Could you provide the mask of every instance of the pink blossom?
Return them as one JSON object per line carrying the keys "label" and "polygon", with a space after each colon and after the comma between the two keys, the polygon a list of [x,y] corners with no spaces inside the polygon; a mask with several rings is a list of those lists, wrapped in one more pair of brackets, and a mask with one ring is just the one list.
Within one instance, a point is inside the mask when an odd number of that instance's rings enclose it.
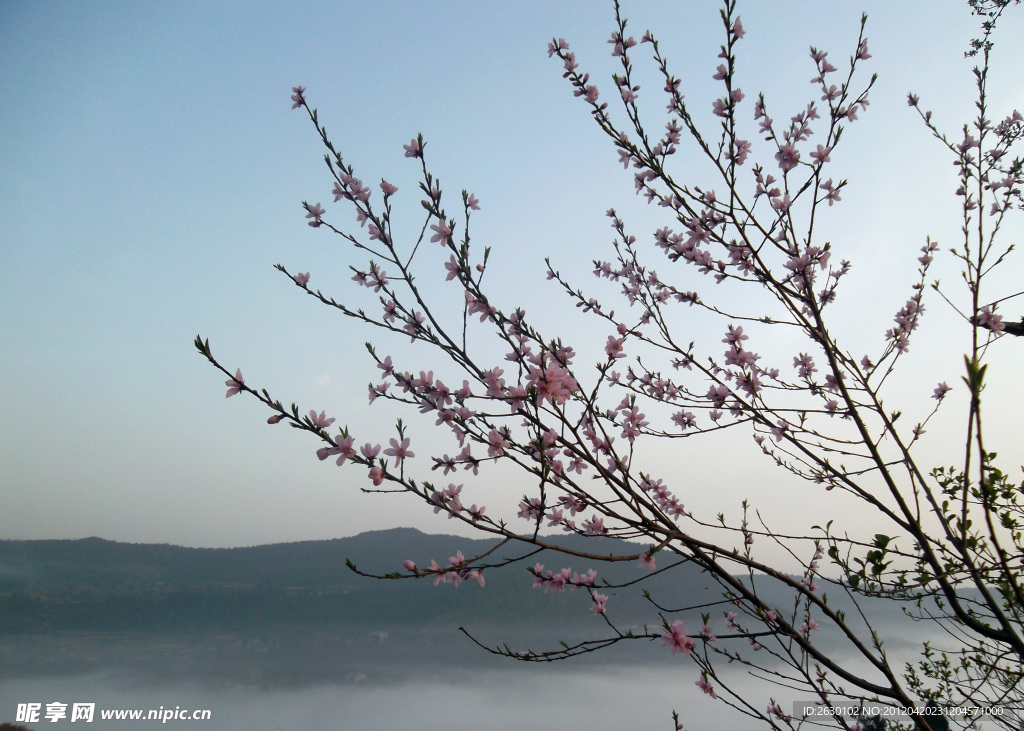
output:
{"label": "pink blossom", "polygon": [[815,159],[818,164],[822,164],[830,161],[830,157],[831,147],[827,148],[819,144],[815,152],[811,152],[810,156]]}
{"label": "pink blossom", "polygon": [[413,561],[409,560],[405,560],[403,566],[408,571],[415,572],[417,569],[416,565]]}
{"label": "pink blossom", "polygon": [[737,139],[735,142],[735,150],[730,152],[729,155],[730,159],[738,165],[744,165],[751,148],[751,143],[745,140]]}
{"label": "pink blossom", "polygon": [[717,698],[717,696],[712,685],[707,680],[703,673],[702,675],[695,684],[706,694],[713,698]]}
{"label": "pink blossom", "polygon": [[683,629],[683,620],[677,620],[669,627],[663,628],[662,638],[663,642],[663,646],[670,648],[673,654],[682,652],[688,657],[696,644],[694,640],[686,635]]}
{"label": "pink blossom", "polygon": [[341,434],[336,438],[329,440],[333,446],[329,447],[324,447],[317,450],[317,456],[321,461],[330,456],[339,455],[336,463],[339,467],[348,459],[355,456],[355,451],[352,447],[354,437]]}
{"label": "pink blossom", "polygon": [[580,586],[594,586],[597,574],[596,570],[591,568],[583,575],[573,573],[572,584]]}
{"label": "pink blossom", "polygon": [[730,324],[728,327],[728,332],[722,342],[736,345],[737,347],[741,347],[740,342],[750,339],[748,335],[743,334],[743,326],[734,326]]}
{"label": "pink blossom", "polygon": [[810,378],[812,374],[817,371],[812,357],[808,354],[800,352],[799,357],[794,357],[793,362],[793,366],[798,368],[800,377]]}
{"label": "pink blossom", "polygon": [[506,391],[504,378],[500,378],[504,372],[501,368],[496,367],[482,373],[484,382],[487,387],[487,395],[491,397],[502,397]]}
{"label": "pink blossom", "polygon": [[267,424],[277,424],[285,418],[285,414],[275,414],[267,419]]}
{"label": "pink blossom", "polygon": [[313,425],[318,429],[325,429],[335,422],[335,419],[326,417],[325,412],[321,411],[318,415],[313,409],[309,413],[309,418]]}
{"label": "pink blossom", "polygon": [[520,503],[520,509],[517,517],[533,521],[539,520],[541,513],[541,504],[539,498],[531,498],[529,501],[524,498]]}
{"label": "pink blossom", "polygon": [[322,207],[319,202],[313,206],[306,206],[307,213],[306,218],[314,219],[308,222],[308,225],[312,227],[319,227],[322,223],[321,218],[325,211]]}
{"label": "pink blossom", "polygon": [[489,318],[493,318],[495,310],[468,290],[466,290],[465,297],[468,313],[470,315],[479,315],[481,323]]}
{"label": "pink blossom", "polygon": [[558,41],[549,42],[547,50],[549,58],[555,54],[562,50],[568,50],[569,46],[563,37],[556,40]]}
{"label": "pink blossom", "polygon": [[422,157],[422,148],[418,138],[413,138],[409,145],[403,145],[405,152],[405,157]]}
{"label": "pink blossom", "polygon": [[548,521],[547,525],[550,527],[556,527],[562,523],[564,516],[563,510],[557,508],[553,508],[548,513]]}
{"label": "pink blossom", "polygon": [[475,210],[480,210],[479,201],[474,194],[469,194],[466,199],[466,204],[470,209]]}
{"label": "pink blossom", "polygon": [[932,398],[936,399],[941,401],[944,397],[946,393],[953,389],[946,383],[944,382],[939,384],[934,390]]}
{"label": "pink blossom", "polygon": [[682,429],[690,428],[696,426],[696,418],[690,411],[681,410],[671,415],[671,420]]}
{"label": "pink blossom", "polygon": [[936,251],[938,248],[938,243],[930,240],[930,237],[927,242],[920,250],[923,255],[918,260],[923,266],[928,267],[933,260],[932,252]]}
{"label": "pink blossom", "polygon": [[240,369],[236,369],[235,377],[224,382],[228,388],[225,397],[230,397],[239,393],[243,390],[244,380],[242,375]]}
{"label": "pink blossom", "polygon": [[590,612],[596,614],[606,614],[606,603],[609,598],[605,595],[598,593],[593,593],[593,600],[594,602],[590,609]]}
{"label": "pink blossom", "polygon": [[431,225],[430,228],[436,233],[431,236],[430,242],[440,242],[442,246],[446,245],[452,234],[452,230],[442,218],[436,225]]}
{"label": "pink blossom", "polygon": [[806,622],[802,623],[800,627],[798,628],[800,633],[805,635],[812,631],[816,631],[821,630],[815,620],[809,618]]}
{"label": "pink blossom", "polygon": [[332,445],[329,447],[321,447],[316,452],[318,459],[322,461],[333,455],[338,454],[340,450],[331,438],[326,439]]}
{"label": "pink blossom", "polygon": [[497,429],[492,429],[488,436],[488,456],[495,458],[501,457],[505,452],[504,450],[510,445],[506,438],[507,432],[500,431]]}
{"label": "pink blossom", "polygon": [[607,535],[608,531],[606,527],[603,524],[603,518],[596,515],[590,519],[583,522],[582,526],[586,535],[591,536],[602,536]]}
{"label": "pink blossom", "polygon": [[377,398],[385,395],[391,384],[385,382],[373,387],[372,383],[368,388],[369,394],[369,403],[372,404]]}
{"label": "pink blossom", "polygon": [[309,281],[310,277],[310,273],[297,273],[294,278],[294,280],[299,286],[306,287]]}
{"label": "pink blossom", "polygon": [[355,201],[367,202],[369,200],[370,190],[358,179],[343,173],[341,181],[351,189],[347,191],[336,182],[333,191],[336,203],[343,198]]}
{"label": "pink blossom", "polygon": [[445,580],[445,572],[432,558],[430,567],[426,571],[430,574],[434,574],[434,586],[436,587]]}
{"label": "pink blossom", "polygon": [[295,109],[300,107],[305,104],[304,96],[303,95],[306,89],[302,85],[298,86],[292,87],[293,95],[290,97],[293,102],[291,109]]}
{"label": "pink blossom", "polygon": [[786,144],[781,146],[775,157],[779,164],[780,169],[787,172],[795,168],[799,162],[800,154],[793,144]]}
{"label": "pink blossom", "polygon": [[413,457],[416,455],[409,450],[410,438],[404,438],[400,444],[396,438],[390,438],[390,447],[384,451],[384,454],[395,457],[397,464],[401,464],[404,459]]}
{"label": "pink blossom", "polygon": [[730,394],[728,387],[723,384],[718,384],[720,385],[710,387],[708,393],[706,394],[706,398],[710,399],[716,408],[722,408],[725,404],[727,398]]}
{"label": "pink blossom", "polygon": [[772,428],[771,431],[777,442],[781,442],[783,435],[787,432],[789,425],[786,421],[779,419],[777,422],[777,427]]}
{"label": "pink blossom", "polygon": [[649,424],[645,419],[645,414],[639,412],[637,407],[633,406],[626,414],[622,424],[623,428],[622,436],[632,442],[636,437],[640,435],[643,427]]}
{"label": "pink blossom", "polygon": [[740,17],[737,17],[733,24],[732,31],[737,39],[742,39],[745,35],[745,31],[742,25]]}
{"label": "pink blossom", "polygon": [[559,497],[559,503],[570,510],[571,515],[575,515],[586,509],[587,505],[584,495],[571,495],[573,494]]}
{"label": "pink blossom", "polygon": [[579,387],[578,383],[567,369],[556,363],[551,363],[544,368],[534,367],[530,368],[527,375],[528,385],[537,389],[537,394],[540,399],[556,404],[564,404]]}
{"label": "pink blossom", "polygon": [[411,335],[413,340],[421,328],[426,319],[424,313],[417,311],[413,313],[413,315],[406,320],[406,324],[403,329],[406,332]]}
{"label": "pink blossom", "polygon": [[381,485],[384,479],[384,470],[379,466],[373,466],[369,471],[368,476],[376,487],[377,486]]}
{"label": "pink blossom", "polygon": [[637,567],[646,567],[653,571],[656,569],[655,559],[652,553],[646,553],[642,555]]}
{"label": "pink blossom", "polygon": [[820,184],[818,187],[826,191],[826,197],[822,200],[827,200],[830,206],[841,200],[838,189],[833,186],[832,180],[831,178]]}
{"label": "pink blossom", "polygon": [[397,192],[398,188],[387,181],[382,179],[380,187],[386,196],[394,195]]}
{"label": "pink blossom", "polygon": [[1000,332],[1004,330],[1005,326],[1000,315],[993,313],[991,306],[985,306],[979,312],[977,319],[978,325],[989,328],[992,332]]}
{"label": "pink blossom", "polygon": [[625,339],[624,337],[616,338],[610,335],[605,346],[605,351],[609,358],[613,359],[624,358],[626,354],[622,352]]}
{"label": "pink blossom", "polygon": [[445,279],[449,281],[457,277],[461,268],[459,263],[455,258],[453,254],[445,265],[447,272],[448,272]]}
{"label": "pink blossom", "polygon": [[336,464],[340,467],[347,459],[355,458],[356,452],[353,447],[354,436],[342,434],[335,438],[335,443],[337,446],[339,454]]}
{"label": "pink blossom", "polygon": [[633,47],[637,44],[632,36],[625,40],[621,35],[613,32],[610,41],[606,41],[610,44],[613,44],[613,56],[620,56],[624,55],[626,49]]}

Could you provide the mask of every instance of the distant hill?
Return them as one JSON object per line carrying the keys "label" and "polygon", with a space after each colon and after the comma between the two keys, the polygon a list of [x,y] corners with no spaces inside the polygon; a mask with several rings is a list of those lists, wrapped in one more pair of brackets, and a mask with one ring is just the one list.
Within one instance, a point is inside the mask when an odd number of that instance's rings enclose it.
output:
{"label": "distant hill", "polygon": [[[539,562],[556,571],[568,565],[580,573],[594,567],[600,577],[616,583],[640,578],[649,572],[632,562],[602,564],[544,551],[514,566],[484,571],[486,588],[473,584],[432,586],[434,580],[375,580],[357,575],[345,566],[349,559],[363,571],[380,574],[401,571],[403,560],[412,559],[422,568],[433,559],[443,566],[460,549],[468,558],[494,547],[498,541],[426,534],[408,527],[366,533],[350,538],[224,549],[202,549],[165,545],[119,543],[95,538],[76,540],[0,541],[0,633],[72,631],[234,630],[254,626],[348,625],[362,627],[435,624],[488,626],[577,624],[588,617],[589,597],[583,591],[548,594],[531,588],[532,578],[525,568]],[[663,606],[673,607],[717,600],[720,592],[695,568],[684,565],[630,588],[610,590],[609,610],[624,623],[658,622],[657,610],[641,596],[646,587]],[[575,536],[552,539],[576,549],[620,555],[641,552],[646,547],[608,538],[600,542]],[[488,563],[529,554],[529,546],[505,546],[487,558]],[[667,565],[668,555],[658,555],[660,565]]]}
{"label": "distant hill", "polygon": [[[401,570],[406,558],[428,567],[432,558],[444,567],[459,549],[469,558],[494,548],[498,542],[424,533],[403,527],[340,539],[225,549],[201,549],[162,545],[120,543],[94,538],[79,540],[0,541],[0,678],[79,674],[117,669],[131,676],[188,677],[212,683],[271,686],[396,679],[435,665],[471,672],[506,665],[510,660],[486,654],[457,631],[463,625],[483,644],[541,651],[589,639],[615,637],[603,618],[590,613],[591,600],[585,590],[548,593],[530,588],[534,580],[525,568],[539,562],[555,572],[566,566],[581,573],[592,567],[598,571],[598,590],[608,595],[607,614],[620,630],[650,628],[656,639],[621,643],[601,653],[602,662],[673,662],[673,656],[657,647],[661,610],[642,596],[645,588],[663,609],[704,606],[666,617],[686,619],[688,627],[699,628],[701,611],[710,615],[712,627],[721,628],[729,608],[716,584],[689,563],[663,571],[672,564],[670,554],[658,554],[655,574],[631,561],[604,564],[544,550],[504,569],[485,569],[486,584],[433,585],[433,580],[376,580],[358,575],[345,566],[348,559],[367,573],[384,574]],[[641,553],[646,547],[609,538],[597,541],[575,535],[548,539],[573,550],[623,555]],[[758,594],[771,605],[795,612],[792,592],[759,581]],[[487,563],[527,556],[529,546],[503,546],[487,557]],[[618,589],[602,588],[603,579],[618,584],[647,579]],[[898,608],[883,604],[882,609],[898,615]],[[832,604],[844,598],[837,591]]]}

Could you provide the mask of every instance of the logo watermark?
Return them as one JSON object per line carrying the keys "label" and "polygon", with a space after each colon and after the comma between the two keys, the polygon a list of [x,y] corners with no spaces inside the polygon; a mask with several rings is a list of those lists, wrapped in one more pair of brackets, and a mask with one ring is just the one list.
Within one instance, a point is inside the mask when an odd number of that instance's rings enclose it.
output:
{"label": "logo watermark", "polygon": [[169,707],[160,706],[155,709],[99,709],[97,716],[96,702],[80,702],[66,703],[58,701],[46,702],[37,702],[17,703],[15,721],[20,723],[61,722],[77,723],[75,722],[92,723],[98,716],[99,720],[152,721],[163,723],[170,721],[207,721],[212,719],[211,709],[190,709],[179,706]]}

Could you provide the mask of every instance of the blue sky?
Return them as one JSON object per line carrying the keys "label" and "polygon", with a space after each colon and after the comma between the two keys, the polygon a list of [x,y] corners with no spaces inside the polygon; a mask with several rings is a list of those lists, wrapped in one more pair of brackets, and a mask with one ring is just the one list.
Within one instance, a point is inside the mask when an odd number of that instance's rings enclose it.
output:
{"label": "blue sky", "polygon": [[[418,131],[426,136],[429,165],[452,193],[466,187],[481,199],[474,240],[493,247],[491,280],[500,302],[543,312],[550,332],[602,345],[606,334],[572,311],[544,279],[543,256],[588,287],[590,260],[610,252],[606,209],[614,206],[641,236],[666,223],[633,197],[632,180],[544,51],[551,36],[564,36],[604,90],[610,87],[612,11],[607,3],[298,3],[222,2],[142,3],[4,2],[0,9],[0,392],[0,538],[104,537],[116,540],[223,546],[333,537],[402,524],[438,532],[456,527],[410,500],[361,495],[362,471],[318,462],[309,436],[263,424],[267,415],[254,401],[224,400],[223,379],[191,347],[196,332],[210,339],[215,355],[279,397],[365,427],[363,440],[387,441],[396,411],[366,406],[366,384],[375,373],[362,345],[372,334],[315,306],[272,268],[279,261],[341,299],[356,298],[347,267],[362,260],[305,223],[300,201],[330,203],[330,187],[313,127],[289,102],[290,87],[302,83],[337,145],[365,182],[386,178],[400,187],[395,204],[417,211],[416,169],[401,151]],[[961,55],[976,26],[962,2],[740,3],[747,36],[739,48],[740,83],[749,96],[762,89],[784,119],[815,98],[808,45],[826,48],[837,65],[853,51],[861,9],[869,11],[870,70],[880,74],[870,108],[834,155],[835,177],[852,181],[826,224],[840,255],[855,262],[842,305],[851,339],[876,345],[909,292],[917,250],[926,235],[953,245],[958,227],[952,166],[903,101],[911,89],[951,132],[972,115],[970,65]],[[690,100],[710,125],[719,30],[716,3],[623,3],[634,34],[654,29]],[[743,441],[653,457],[668,470],[683,459],[694,507],[710,492],[772,501],[804,495]],[[967,332],[934,297],[903,379],[894,383],[895,397],[923,409],[936,382],[958,383]],[[990,422],[993,440],[1010,448],[1023,400],[1015,383],[1015,341],[994,348],[989,388],[1001,395]],[[1019,74],[1024,56],[1006,40],[1022,36],[1021,12],[1013,11],[1001,29],[991,90],[997,117],[1024,103]],[[938,421],[923,446],[940,460],[959,440],[956,393],[947,419]],[[495,489],[513,499],[525,489],[503,476]],[[946,257],[935,270],[951,286],[958,270]],[[723,475],[717,455],[745,455]],[[430,441],[428,422],[416,425],[414,443]],[[662,111],[662,100],[642,96],[653,119]],[[716,332],[699,333],[717,350]]]}

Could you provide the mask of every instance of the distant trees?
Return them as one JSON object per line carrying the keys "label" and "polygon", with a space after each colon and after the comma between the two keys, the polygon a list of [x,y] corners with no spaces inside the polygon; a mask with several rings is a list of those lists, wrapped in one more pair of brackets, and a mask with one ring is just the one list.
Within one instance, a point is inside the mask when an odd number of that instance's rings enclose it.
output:
{"label": "distant trees", "polygon": [[[222,365],[200,336],[195,347],[227,376],[228,396],[246,392],[271,408],[270,424],[284,421],[320,439],[319,458],[365,468],[369,491],[406,493],[484,533],[529,547],[556,548],[541,532],[556,529],[595,539],[591,551],[565,550],[583,562],[630,561],[641,565],[635,581],[691,563],[719,583],[723,598],[711,606],[666,606],[650,595],[650,623],[639,629],[618,626],[613,602],[597,571],[536,565],[529,568],[538,589],[587,591],[603,631],[592,639],[543,651],[491,650],[526,662],[545,662],[639,639],[655,640],[696,664],[693,680],[704,693],[773,728],[795,728],[803,722],[778,696],[753,697],[720,671],[729,662],[791,695],[840,705],[880,703],[906,712],[894,723],[935,731],[944,722],[966,727],[983,718],[1007,729],[1024,726],[1020,663],[1024,659],[1021,499],[1024,483],[1002,471],[983,434],[986,392],[986,355],[1007,330],[998,306],[1018,293],[993,292],[987,284],[1014,248],[1000,242],[1003,223],[1021,208],[1023,119],[1018,111],[994,116],[987,90],[994,28],[1009,0],[970,3],[983,20],[982,37],[975,42],[977,106],[975,119],[951,136],[943,132],[913,93],[907,99],[954,164],[963,228],[949,254],[962,264],[963,288],[933,288],[950,304],[949,347],[964,353],[963,383],[969,396],[962,442],[947,467],[922,464],[915,446],[951,389],[948,382],[919,386],[919,394],[894,393],[890,381],[920,325],[937,243],[923,233],[909,295],[873,353],[850,351],[832,306],[851,267],[840,242],[821,241],[819,220],[841,201],[847,181],[827,171],[848,127],[866,112],[874,76],[862,79],[861,67],[871,58],[863,20],[848,62],[836,66],[825,50],[811,48],[811,100],[792,117],[763,96],[740,90],[737,58],[746,33],[733,0],[721,7],[722,45],[714,75],[722,90],[710,107],[720,124],[701,129],[684,94],[686,74],[675,75],[654,33],[631,36],[617,2],[610,46],[622,67],[600,90],[562,38],[552,39],[547,52],[561,63],[564,77],[633,176],[637,192],[664,212],[665,222],[652,236],[637,234],[614,209],[607,212],[615,237],[609,258],[594,261],[594,275],[617,285],[624,302],[615,309],[587,293],[549,262],[548,276],[575,307],[605,326],[599,343],[581,344],[545,333],[543,315],[497,306],[485,284],[490,249],[470,240],[470,224],[481,203],[467,191],[453,197],[429,171],[422,135],[403,146],[419,170],[423,224],[411,231],[391,225],[399,189],[386,180],[367,186],[329,138],[302,86],[293,88],[293,107],[307,112],[324,144],[335,200],[352,206],[359,228],[348,229],[319,204],[304,203],[309,226],[335,234],[369,258],[351,279],[372,292],[371,306],[348,305],[312,285],[312,275],[276,267],[305,293],[347,317],[420,344],[416,363],[396,362],[376,344],[366,344],[377,373],[368,395],[427,413],[455,439],[449,452],[426,455],[404,420],[386,444],[369,440],[362,427],[336,430],[326,412],[289,407]],[[727,431],[752,436],[756,450],[806,483],[803,531],[778,530],[762,521],[752,500],[714,514],[687,507],[687,485],[680,469],[662,475],[649,465],[650,445]],[[897,601],[911,622],[927,621],[935,632],[916,664],[896,665],[864,602],[871,597]],[[493,552],[419,566],[410,561],[388,576],[458,584],[511,563]],[[487,492],[459,482],[500,462],[519,468],[524,492],[515,506],[483,504]],[[645,46],[661,77],[667,117],[652,123],[639,107],[634,57]],[[700,180],[681,180],[673,158],[684,143],[701,152],[711,173]],[[696,316],[718,320],[723,346],[697,345],[686,324]],[[599,540],[607,535],[641,542],[648,547],[631,555],[607,555]],[[868,526],[843,520],[848,499],[870,507],[875,517]],[[760,350],[780,336],[791,353],[772,363]],[[783,550],[788,564],[761,557],[765,543]],[[852,729],[857,721],[829,715],[811,719]],[[948,716],[914,714],[934,701]],[[462,313],[451,318],[443,283]],[[583,365],[577,349],[601,355]],[[677,618],[700,611],[700,625]]]}

